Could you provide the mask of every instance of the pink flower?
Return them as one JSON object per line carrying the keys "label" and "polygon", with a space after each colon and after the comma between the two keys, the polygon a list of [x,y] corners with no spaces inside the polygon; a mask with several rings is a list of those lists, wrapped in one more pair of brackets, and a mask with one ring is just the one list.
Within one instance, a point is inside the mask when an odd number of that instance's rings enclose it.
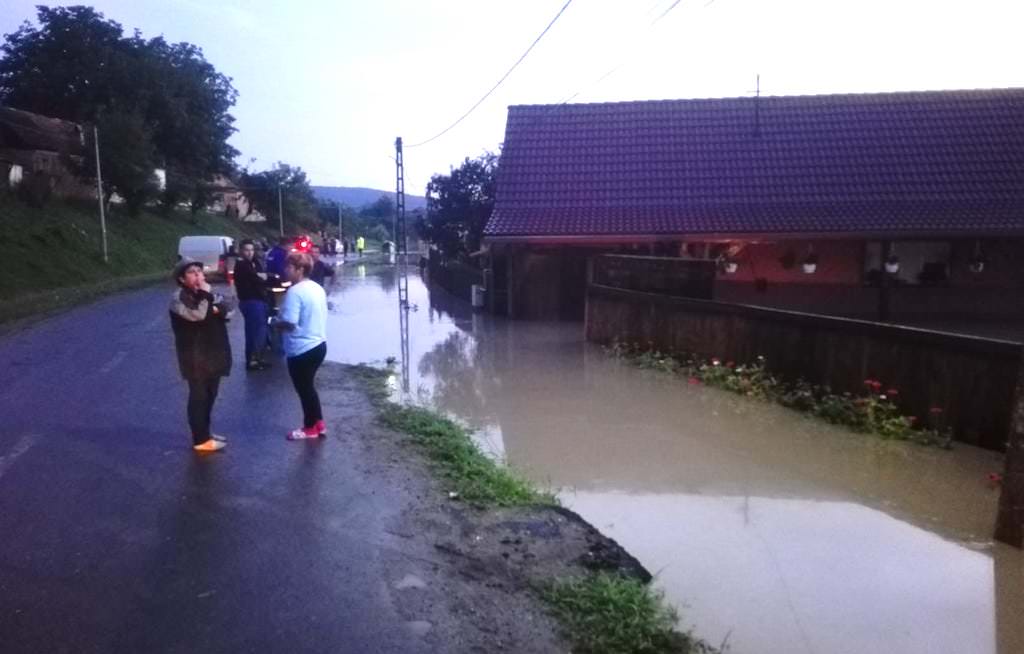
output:
{"label": "pink flower", "polygon": [[939,407],[932,407],[929,409],[929,413],[933,415],[939,415],[943,413],[943,409]]}
{"label": "pink flower", "polygon": [[695,377],[690,377],[688,381],[689,385],[698,385],[701,383],[700,379],[699,379]]}
{"label": "pink flower", "polygon": [[996,472],[992,472],[987,475],[988,481],[993,484],[998,484],[1002,483],[1003,479],[1002,474]]}
{"label": "pink flower", "polygon": [[899,393],[897,389],[893,388],[891,388],[886,391],[886,394],[892,397],[898,396]]}

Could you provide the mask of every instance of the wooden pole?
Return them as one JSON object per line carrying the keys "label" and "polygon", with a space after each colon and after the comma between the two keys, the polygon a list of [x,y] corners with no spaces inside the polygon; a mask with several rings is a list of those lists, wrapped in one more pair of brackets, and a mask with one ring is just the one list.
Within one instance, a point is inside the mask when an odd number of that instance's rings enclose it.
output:
{"label": "wooden pole", "polygon": [[1015,390],[1010,429],[1006,451],[1004,471],[995,532],[995,539],[1018,548],[1024,547],[1024,353],[1022,353],[1022,360]]}

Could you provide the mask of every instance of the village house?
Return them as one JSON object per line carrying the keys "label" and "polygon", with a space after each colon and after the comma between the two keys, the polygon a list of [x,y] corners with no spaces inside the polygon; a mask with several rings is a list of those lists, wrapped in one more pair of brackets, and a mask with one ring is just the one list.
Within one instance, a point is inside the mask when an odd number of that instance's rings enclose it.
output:
{"label": "village house", "polygon": [[86,153],[86,140],[81,126],[75,123],[6,107],[0,107],[0,187],[11,188],[21,186],[30,189],[33,195],[43,196],[53,194],[65,197],[94,197],[94,191],[79,180],[75,170],[83,163]]}
{"label": "village house", "polygon": [[490,261],[486,276],[491,309],[521,319],[583,319],[588,263],[596,254],[612,252],[716,259],[718,266],[713,299],[830,314],[873,318],[1000,317],[1024,315],[1024,268],[1018,255],[1024,243],[1024,89],[1005,89],[779,97],[758,97],[509,107],[495,207],[484,233]]}

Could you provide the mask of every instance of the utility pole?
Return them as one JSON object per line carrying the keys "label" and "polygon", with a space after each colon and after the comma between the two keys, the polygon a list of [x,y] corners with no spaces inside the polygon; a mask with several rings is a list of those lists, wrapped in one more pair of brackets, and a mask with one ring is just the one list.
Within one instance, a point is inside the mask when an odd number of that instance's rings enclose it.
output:
{"label": "utility pole", "polygon": [[108,256],[107,235],[105,219],[104,196],[102,186],[102,182],[98,136],[98,129],[94,124],[94,139],[97,179],[97,188],[101,226],[103,259],[104,263],[109,263]]}
{"label": "utility pole", "polygon": [[283,237],[284,235],[283,212],[283,207],[281,186],[280,181],[278,181],[277,190],[278,199],[279,219],[279,226],[280,236]]}
{"label": "utility pole", "polygon": [[396,152],[396,207],[394,232],[396,256],[396,263],[399,267],[398,281],[399,297],[400,303],[404,306],[408,307],[408,281],[405,266],[408,262],[406,231],[405,200],[404,187],[404,171],[402,137],[398,137],[395,142]]}

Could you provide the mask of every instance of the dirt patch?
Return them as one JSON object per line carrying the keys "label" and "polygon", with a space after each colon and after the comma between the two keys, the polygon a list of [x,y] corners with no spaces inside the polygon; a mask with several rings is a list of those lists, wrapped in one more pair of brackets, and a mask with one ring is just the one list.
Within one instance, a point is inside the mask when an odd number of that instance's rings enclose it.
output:
{"label": "dirt patch", "polygon": [[441,652],[567,652],[571,648],[534,590],[538,582],[584,574],[591,570],[617,571],[646,582],[651,576],[636,559],[573,512],[559,507],[537,506],[483,510],[449,498],[449,489],[431,473],[430,464],[405,435],[387,429],[376,422],[376,411],[366,393],[363,380],[348,366],[326,363],[317,379],[327,416],[344,416],[345,430],[331,437],[344,441],[359,461],[358,472],[374,479],[374,485],[395,489],[403,506],[389,518],[385,531],[393,537],[380,547],[382,568],[389,571],[381,586],[408,629]]}

